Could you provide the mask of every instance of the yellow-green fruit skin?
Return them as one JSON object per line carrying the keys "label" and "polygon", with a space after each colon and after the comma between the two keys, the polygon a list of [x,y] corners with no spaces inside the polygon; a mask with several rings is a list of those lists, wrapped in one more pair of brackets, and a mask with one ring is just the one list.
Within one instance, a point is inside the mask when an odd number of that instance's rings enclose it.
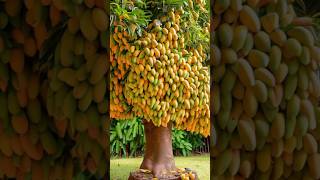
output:
{"label": "yellow-green fruit skin", "polygon": [[259,32],[255,34],[254,39],[254,41],[256,49],[257,49],[264,52],[269,52],[271,47],[271,41],[268,34],[263,31],[259,31]]}
{"label": "yellow-green fruit skin", "polygon": [[298,79],[296,75],[290,75],[292,76],[288,76],[285,82],[284,87],[285,85],[284,93],[285,99],[288,100],[293,96],[296,90],[298,83]]}
{"label": "yellow-green fruit skin", "polygon": [[266,68],[258,68],[254,70],[255,77],[257,80],[261,80],[263,82],[267,85],[271,87],[274,87],[275,86],[275,82],[276,82],[275,78],[271,72]]}
{"label": "yellow-green fruit skin", "polygon": [[236,53],[233,49],[229,48],[225,48],[221,50],[221,54],[222,62],[228,64],[232,64],[236,62],[238,58]]}
{"label": "yellow-green fruit skin", "polygon": [[296,26],[298,27],[295,27],[289,30],[288,33],[289,36],[296,39],[304,45],[310,47],[314,45],[314,38],[310,31],[306,29],[307,28],[300,26]]}
{"label": "yellow-green fruit skin", "polygon": [[271,150],[269,146],[265,146],[263,150],[257,152],[257,158],[256,156],[257,160],[256,160],[257,162],[257,168],[262,172],[266,172],[269,168],[271,164]]}
{"label": "yellow-green fruit skin", "polygon": [[275,29],[272,33],[271,31],[270,37],[273,43],[274,43],[280,47],[282,47],[287,40],[287,36],[284,31],[283,31],[279,29],[276,30]]}
{"label": "yellow-green fruit skin", "polygon": [[241,26],[237,26],[234,28],[232,44],[231,43],[232,50],[233,48],[236,52],[243,48],[244,45],[247,37],[248,31],[247,27],[246,26],[240,25]]}
{"label": "yellow-green fruit skin", "polygon": [[319,179],[320,177],[320,155],[319,153],[315,153],[311,155],[308,158],[307,162],[308,164],[309,170],[308,170],[312,178],[317,179]]}
{"label": "yellow-green fruit skin", "polygon": [[260,20],[259,20],[257,15],[252,8],[246,5],[245,4],[240,12],[240,21],[243,25],[247,26],[248,30],[252,32],[257,32],[259,31],[261,27]]}
{"label": "yellow-green fruit skin", "polygon": [[219,156],[218,157],[216,161],[215,166],[213,168],[214,173],[217,175],[221,175],[226,171],[230,164],[232,160],[232,152],[231,150],[227,150],[224,152]]}
{"label": "yellow-green fruit skin", "polygon": [[283,49],[283,55],[287,58],[299,57],[300,56],[302,52],[302,48],[301,44],[297,40],[293,38],[289,38],[284,44]]}
{"label": "yellow-green fruit skin", "polygon": [[109,23],[108,19],[109,20],[106,13],[102,9],[96,8],[92,10],[92,18],[95,26],[98,30],[102,32],[107,30],[108,26],[108,21]]}
{"label": "yellow-green fruit skin", "polygon": [[217,0],[214,4],[214,11],[219,14],[223,13],[230,5],[230,0]]}
{"label": "yellow-green fruit skin", "polygon": [[107,85],[105,80],[103,79],[95,85],[93,89],[93,100],[97,103],[99,103],[104,100],[104,99],[106,92],[106,87]]}
{"label": "yellow-green fruit skin", "polygon": [[223,48],[224,47],[229,47],[231,45],[233,37],[233,32],[232,28],[229,24],[225,23],[221,25],[220,26],[218,30],[218,35],[220,42]]}
{"label": "yellow-green fruit skin", "polygon": [[249,63],[244,59],[239,59],[238,62],[238,73],[239,79],[244,85],[249,86],[254,86],[255,84],[255,78],[253,70]]}
{"label": "yellow-green fruit skin", "polygon": [[256,138],[255,131],[252,126],[251,126],[247,120],[240,120],[238,126],[238,130],[240,137],[241,141],[244,145],[245,149],[249,151],[253,151],[256,147]]}
{"label": "yellow-green fruit skin", "polygon": [[277,13],[273,12],[272,12],[260,18],[262,26],[267,33],[270,33],[279,27],[279,15]]}
{"label": "yellow-green fruit skin", "polygon": [[251,51],[254,46],[254,42],[253,35],[250,33],[248,33],[246,37],[246,38],[245,42],[242,48],[239,52],[239,54],[241,54],[243,56],[247,56],[250,51]]}
{"label": "yellow-green fruit skin", "polygon": [[267,67],[269,63],[269,59],[268,55],[261,51],[254,49],[249,52],[248,59],[251,65],[256,68],[259,67]]}
{"label": "yellow-green fruit skin", "polygon": [[95,26],[92,20],[91,10],[86,10],[82,15],[80,19],[81,19],[80,24],[80,29],[82,33],[87,40],[92,41],[96,39],[98,35],[98,31]]}
{"label": "yellow-green fruit skin", "polygon": [[93,70],[91,71],[91,75],[89,81],[90,79],[90,83],[95,84],[99,82],[103,77],[106,73],[107,71],[107,67],[106,62],[104,58],[106,56],[102,55],[96,60],[96,61],[94,65],[93,66]]}
{"label": "yellow-green fruit skin", "polygon": [[267,87],[262,81],[258,80],[256,80],[256,83],[254,87],[253,86],[253,91],[256,98],[260,103],[262,103],[266,102],[268,98],[268,94]]}
{"label": "yellow-green fruit skin", "polygon": [[270,61],[268,65],[268,66],[272,72],[275,72],[279,67],[281,63],[282,53],[281,49],[277,46],[275,45],[271,47],[270,54]]}

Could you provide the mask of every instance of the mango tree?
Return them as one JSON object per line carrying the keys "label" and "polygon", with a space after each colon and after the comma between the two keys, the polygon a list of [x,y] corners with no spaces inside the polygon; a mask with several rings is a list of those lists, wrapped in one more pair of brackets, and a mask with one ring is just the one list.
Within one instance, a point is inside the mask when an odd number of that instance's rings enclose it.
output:
{"label": "mango tree", "polygon": [[143,119],[146,139],[144,158],[140,168],[151,171],[153,175],[159,177],[166,172],[176,170],[173,156],[171,134],[172,127],[202,134],[204,136],[208,136],[210,132],[210,117],[209,102],[210,82],[209,69],[206,64],[209,57],[209,2],[202,0],[193,1],[181,0],[165,0],[161,1],[111,1],[110,34],[110,46],[111,50],[110,59],[110,115],[112,119],[121,120],[128,120],[138,117]]}

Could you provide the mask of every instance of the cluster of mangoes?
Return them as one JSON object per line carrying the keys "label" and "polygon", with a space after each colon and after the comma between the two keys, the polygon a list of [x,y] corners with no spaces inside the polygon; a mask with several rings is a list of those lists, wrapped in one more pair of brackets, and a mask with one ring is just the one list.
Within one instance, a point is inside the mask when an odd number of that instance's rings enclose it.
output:
{"label": "cluster of mangoes", "polygon": [[[185,42],[185,32],[181,27],[184,10],[180,9],[172,10],[166,15],[153,20],[143,31],[142,36],[133,40],[129,40],[130,34],[123,28],[115,28],[114,33],[111,38],[111,66],[113,73],[111,73],[111,118],[128,119],[131,117],[142,117],[148,121],[152,121],[156,126],[167,126],[168,121],[173,121],[177,128],[200,133],[208,137],[210,130],[209,120],[210,116],[209,101],[210,84],[209,69],[203,65],[207,55],[201,44],[196,48],[186,47]],[[209,33],[207,28],[203,33]]]}
{"label": "cluster of mangoes", "polygon": [[[0,131],[0,179],[10,178],[23,179],[29,178],[36,179],[71,179],[79,175],[85,177],[85,173],[93,175],[97,178],[102,177],[106,174],[107,152],[107,134],[104,128],[106,126],[107,100],[106,92],[107,84],[105,76],[107,72],[107,46],[106,41],[109,19],[106,14],[105,7],[105,1],[101,0],[68,1],[56,0],[6,0],[0,2]],[[45,65],[38,66],[43,53],[48,54]],[[58,29],[63,33],[62,37],[57,36],[56,39],[49,39]],[[39,67],[47,67],[46,71],[42,71]],[[53,42],[45,42],[49,40]],[[58,44],[54,44],[56,40]]]}
{"label": "cluster of mangoes", "polygon": [[272,0],[266,1],[244,0],[216,0],[213,6],[215,37],[215,44],[212,48],[213,57],[211,63],[213,67],[213,95],[215,127],[217,138],[216,145],[212,147],[211,153],[213,168],[212,172],[215,178],[230,177],[241,179],[253,178],[258,179],[320,179],[320,155],[319,151],[320,129],[320,108],[319,104],[320,90],[320,82],[317,73],[320,63],[320,49],[315,44],[314,38],[309,28],[301,25],[309,23],[297,23],[302,20],[297,17],[293,5],[293,1],[287,0]]}

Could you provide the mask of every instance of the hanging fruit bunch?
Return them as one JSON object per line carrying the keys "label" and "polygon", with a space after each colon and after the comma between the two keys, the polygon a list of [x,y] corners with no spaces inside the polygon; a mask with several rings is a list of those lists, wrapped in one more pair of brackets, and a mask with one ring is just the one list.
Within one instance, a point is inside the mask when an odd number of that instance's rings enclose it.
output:
{"label": "hanging fruit bunch", "polygon": [[314,38],[308,26],[309,19],[297,17],[292,0],[263,0],[259,1],[245,0],[216,0],[213,6],[215,37],[215,44],[212,49],[213,53],[211,64],[214,70],[213,79],[214,83],[213,94],[215,128],[217,132],[217,143],[211,150],[214,178],[231,177],[242,179],[296,179],[320,179],[320,153],[319,149],[320,139],[320,109],[319,105],[320,89],[319,77],[316,73],[320,64],[320,49],[315,44]]}
{"label": "hanging fruit bunch", "polygon": [[209,105],[209,94],[210,90],[209,83],[210,77],[208,68],[205,63],[209,58],[208,54],[209,48],[209,22],[208,4],[204,1],[178,1],[168,0],[166,1],[151,1],[145,4],[141,2],[131,1],[121,5],[119,2],[114,2],[111,9],[113,14],[112,18],[110,42],[111,54],[111,63],[110,102],[111,117],[117,119],[129,119],[133,117],[140,117],[148,121],[153,122],[154,125],[166,127],[169,122],[173,122],[176,128],[200,133],[205,136],[209,135],[210,129],[209,120],[210,116]]}
{"label": "hanging fruit bunch", "polygon": [[58,0],[1,0],[0,5],[0,179],[56,179],[90,178],[100,179],[106,174],[108,156],[107,145],[107,135],[104,128],[106,123],[107,103],[106,89],[107,85],[105,75],[108,69],[106,65],[106,40],[109,20],[105,10],[105,1],[101,0],[66,1]]}
{"label": "hanging fruit bunch", "polygon": [[[107,57],[106,41],[109,19],[105,10],[105,1],[60,1],[60,6],[56,6],[61,15],[67,15],[63,28],[59,31],[60,39],[55,46],[52,56],[52,62],[47,69],[48,85],[46,100],[46,107],[48,114],[53,120],[58,131],[59,137],[64,137],[75,145],[67,148],[65,153],[68,154],[74,165],[75,176],[78,172],[86,172],[97,177],[103,177],[106,173],[108,157],[107,135],[105,127],[107,118],[106,115],[108,106],[106,91],[107,83],[105,76],[108,70],[106,61]],[[50,46],[50,39],[48,43]],[[52,1],[57,3],[58,1]]]}

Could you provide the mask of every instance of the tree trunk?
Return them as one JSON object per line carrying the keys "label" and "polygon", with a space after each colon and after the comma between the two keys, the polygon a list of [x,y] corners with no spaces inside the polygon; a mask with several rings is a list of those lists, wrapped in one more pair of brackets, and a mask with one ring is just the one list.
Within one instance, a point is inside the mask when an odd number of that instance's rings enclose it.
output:
{"label": "tree trunk", "polygon": [[163,173],[170,171],[174,171],[176,170],[173,153],[172,144],[172,140],[171,138],[172,126],[170,122],[167,127],[161,127],[163,126],[157,127],[151,122],[144,121],[144,126],[146,141],[144,158],[142,163],[139,169],[146,169],[150,170],[155,177],[156,177]]}

